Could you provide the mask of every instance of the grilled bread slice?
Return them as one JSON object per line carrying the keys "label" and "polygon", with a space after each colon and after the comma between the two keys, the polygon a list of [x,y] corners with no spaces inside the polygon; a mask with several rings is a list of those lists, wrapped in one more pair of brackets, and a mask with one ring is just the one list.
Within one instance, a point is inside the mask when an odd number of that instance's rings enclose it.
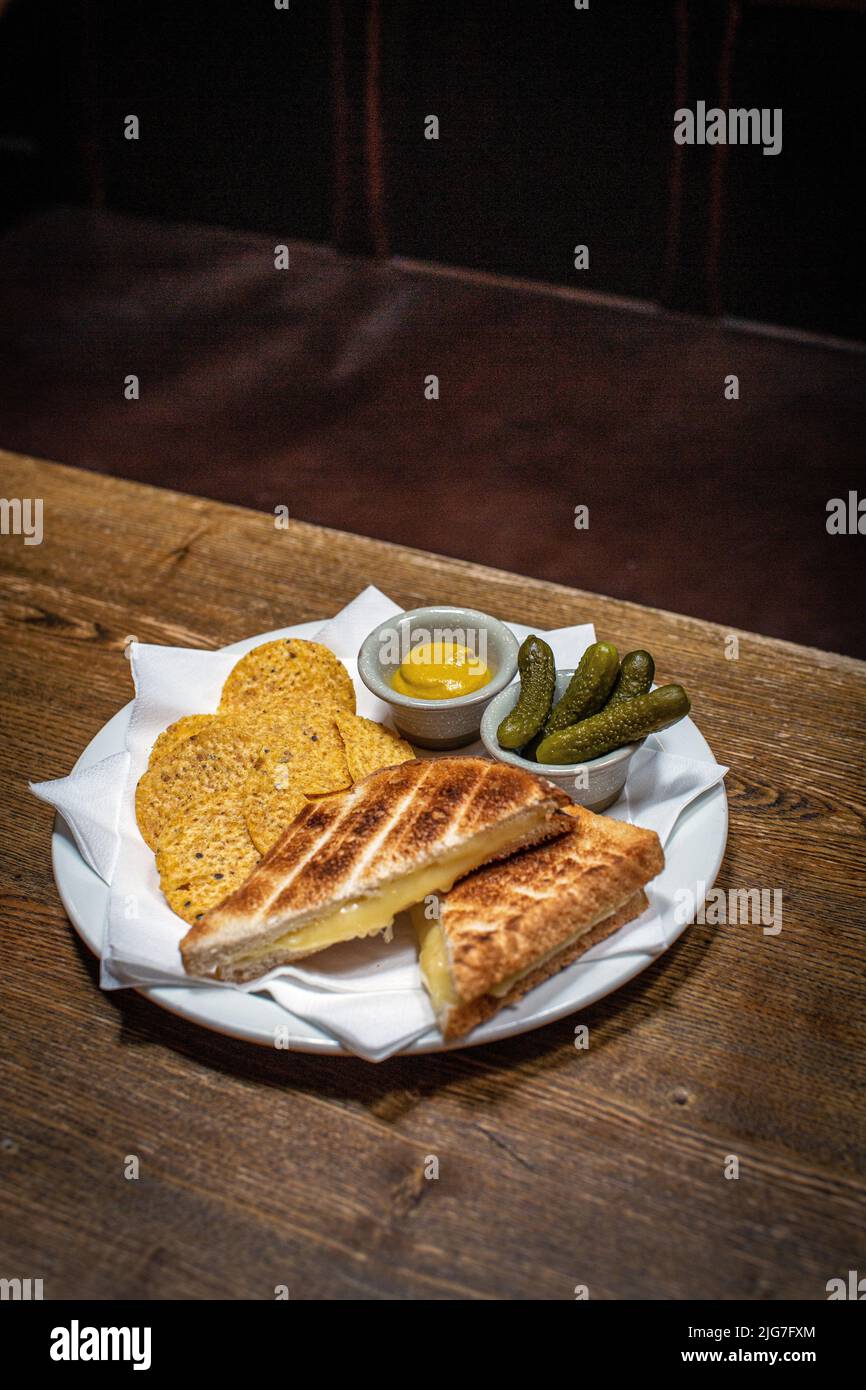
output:
{"label": "grilled bread slice", "polygon": [[571,831],[547,844],[524,850],[466,876],[438,902],[438,919],[430,905],[417,905],[412,915],[419,941],[421,972],[445,1038],[460,1036],[572,962],[592,946],[642,913],[648,903],[642,888],[664,868],[664,857],[657,834],[570,806]]}
{"label": "grilled bread slice", "polygon": [[571,804],[566,794],[545,779],[503,764],[472,756],[412,761],[376,772],[346,791],[309,803],[240,887],[192,927],[180,945],[186,973],[242,982],[343,941],[375,934],[390,924],[395,914],[433,894],[445,893],[458,879],[484,863],[569,830],[572,822],[562,809]]}

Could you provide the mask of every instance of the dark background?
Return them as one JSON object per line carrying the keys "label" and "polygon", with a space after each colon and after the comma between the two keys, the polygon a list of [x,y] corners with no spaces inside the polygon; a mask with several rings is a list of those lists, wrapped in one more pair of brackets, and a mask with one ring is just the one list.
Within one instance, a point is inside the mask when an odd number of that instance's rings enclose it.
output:
{"label": "dark background", "polygon": [[[575,11],[572,0],[472,5],[444,0],[293,0],[285,13],[266,0],[220,4],[13,0],[0,9],[0,351],[0,445],[268,509],[286,502],[294,515],[866,656],[858,599],[862,538],[826,536],[826,501],[863,484],[862,221],[864,4],[646,0]],[[783,108],[783,152],[774,158],[755,147],[675,147],[672,111],[696,103]],[[641,300],[632,310],[594,304],[585,292]],[[275,242],[292,242],[291,272],[273,270]],[[742,319],[790,329],[789,338],[742,331]],[[126,373],[142,377],[141,401],[122,400]],[[575,505],[590,506],[590,532],[573,531]],[[573,269],[574,244],[590,246],[590,270]],[[723,400],[724,377],[740,375],[740,401]],[[141,139],[122,138],[126,114],[140,117]],[[440,140],[423,139],[424,116],[439,116]],[[423,380],[439,375],[440,401],[424,400]],[[443,278],[430,263],[476,273]],[[535,282],[523,288],[478,272]]]}

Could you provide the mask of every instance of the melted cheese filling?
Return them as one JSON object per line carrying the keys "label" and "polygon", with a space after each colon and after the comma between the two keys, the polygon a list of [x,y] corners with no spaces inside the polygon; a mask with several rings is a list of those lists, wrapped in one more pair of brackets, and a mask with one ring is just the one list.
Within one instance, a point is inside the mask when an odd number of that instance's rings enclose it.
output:
{"label": "melted cheese filling", "polygon": [[448,892],[456,881],[494,856],[516,846],[530,830],[545,818],[546,813],[536,811],[515,818],[510,822],[475,837],[465,845],[443,856],[434,863],[412,872],[366,896],[351,900],[335,910],[252,950],[233,956],[233,963],[242,964],[259,960],[281,951],[309,954],[348,940],[373,935],[388,927],[396,914],[434,894]]}
{"label": "melted cheese filling", "polygon": [[437,1017],[447,1008],[457,1003],[458,999],[454,986],[448,961],[445,937],[438,920],[425,918],[423,905],[419,904],[413,908],[412,919],[419,947],[419,965],[423,982],[429,994]]}

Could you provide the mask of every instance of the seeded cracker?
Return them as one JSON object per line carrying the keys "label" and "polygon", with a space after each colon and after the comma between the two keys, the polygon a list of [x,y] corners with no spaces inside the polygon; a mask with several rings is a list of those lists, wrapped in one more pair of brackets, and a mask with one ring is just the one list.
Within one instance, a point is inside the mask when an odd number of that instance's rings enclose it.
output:
{"label": "seeded cracker", "polygon": [[174,818],[164,823],[156,845],[156,863],[163,893],[175,914],[192,924],[210,908],[218,904],[246,879],[260,857],[246,829],[241,798],[220,793],[213,797],[205,797],[181,809]]}
{"label": "seeded cracker", "polygon": [[144,773],[136,789],[136,816],[141,835],[153,850],[163,826],[188,804],[222,794],[240,793],[259,752],[259,748],[246,729],[234,720],[223,719],[214,722],[201,732],[185,739]]}
{"label": "seeded cracker", "polygon": [[223,688],[220,706],[220,713],[250,713],[254,710],[275,714],[339,708],[353,714],[356,708],[354,688],[346,668],[330,650],[318,643],[293,638],[281,639],[258,646],[241,658],[228,677]]}
{"label": "seeded cracker", "polygon": [[353,782],[357,782],[371,773],[385,767],[402,763],[415,758],[415,753],[409,744],[393,731],[382,725],[361,716],[346,714],[336,714],[334,718],[344,746],[349,770]]}
{"label": "seeded cracker", "polygon": [[254,845],[261,854],[265,854],[277,841],[307,803],[307,797],[292,784],[282,787],[274,786],[272,780],[264,770],[259,768],[254,770],[248,781],[244,795],[243,810],[247,829]]}
{"label": "seeded cracker", "polygon": [[333,717],[328,713],[318,712],[258,722],[250,730],[250,737],[254,738],[258,751],[257,766],[269,780],[272,787],[285,789],[291,785],[306,795],[323,794],[347,788],[351,782],[344,746]]}
{"label": "seeded cracker", "polygon": [[179,744],[194,734],[201,732],[214,722],[219,717],[211,714],[193,714],[178,719],[160,734],[152,748],[148,764],[150,768]]}

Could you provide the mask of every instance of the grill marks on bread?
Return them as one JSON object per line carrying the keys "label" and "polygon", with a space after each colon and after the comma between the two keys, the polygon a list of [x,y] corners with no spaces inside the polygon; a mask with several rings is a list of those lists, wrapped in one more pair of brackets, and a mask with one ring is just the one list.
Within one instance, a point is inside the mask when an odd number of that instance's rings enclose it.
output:
{"label": "grill marks on bread", "polygon": [[[315,846],[297,872],[282,884],[272,907],[273,914],[302,910],[305,905],[335,897],[348,882],[363,884],[374,879],[373,868],[382,845],[387,841],[410,793],[387,776],[364,796],[359,797],[351,793],[332,800]],[[293,860],[297,849],[292,836],[282,842],[282,859],[288,866]],[[316,851],[321,846],[323,852],[319,855]]]}
{"label": "grill marks on bread", "polygon": [[560,946],[572,931],[616,910],[664,868],[663,850],[655,833],[571,806],[568,813],[572,831],[548,843],[521,851],[504,861],[488,864],[461,880],[442,901],[441,916],[455,988],[461,1000],[472,1001],[502,979],[529,967],[539,956]]}
{"label": "grill marks on bread", "polygon": [[243,920],[276,923],[293,916],[312,917],[322,907],[354,899],[465,843],[468,839],[522,812],[538,809],[540,816],[535,838],[561,833],[563,820],[557,809],[568,802],[567,796],[547,781],[518,769],[479,758],[468,757],[408,762],[375,773],[349,790],[307,805],[240,888],[212,911],[194,929],[195,941],[218,935],[223,927]]}
{"label": "grill marks on bread", "polygon": [[[395,877],[406,867],[441,851],[449,831],[459,831],[458,814],[485,779],[486,763],[479,759],[465,759],[466,767],[449,768],[444,777],[435,760],[400,766],[376,774],[357,785],[363,792],[332,799],[320,837],[327,842],[327,851],[319,858],[314,852],[283,887],[271,907],[277,916],[316,899],[326,901],[351,881],[356,896],[387,877]],[[283,857],[291,863],[297,850],[291,833],[283,844]],[[429,782],[430,800],[423,794]]]}

